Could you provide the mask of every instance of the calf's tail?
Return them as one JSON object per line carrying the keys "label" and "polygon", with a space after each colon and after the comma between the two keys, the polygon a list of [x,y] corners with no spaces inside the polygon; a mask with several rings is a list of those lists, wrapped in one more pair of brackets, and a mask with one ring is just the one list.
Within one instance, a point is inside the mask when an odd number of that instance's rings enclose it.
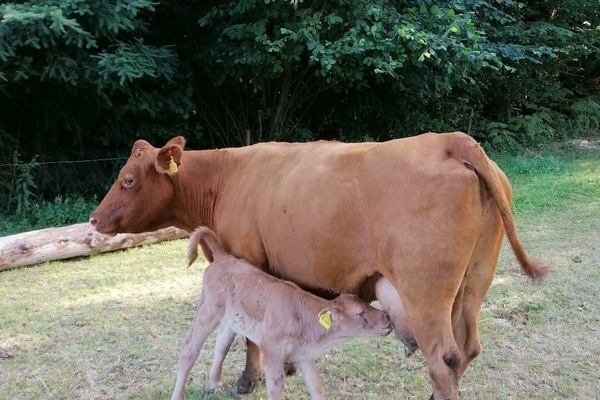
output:
{"label": "calf's tail", "polygon": [[198,246],[201,245],[207,258],[210,262],[224,258],[227,254],[222,247],[215,233],[209,228],[204,226],[200,226],[190,235],[188,250],[188,265],[191,265],[197,259],[198,253]]}
{"label": "calf's tail", "polygon": [[512,249],[524,272],[534,281],[543,277],[548,273],[548,268],[530,259],[523,247],[521,242],[518,237],[515,224],[511,210],[511,205],[503,186],[498,172],[493,166],[491,161],[478,143],[468,135],[463,133],[459,133],[458,139],[454,141],[453,156],[469,168],[475,170],[478,175],[485,183],[491,196],[496,204],[502,219],[506,234]]}

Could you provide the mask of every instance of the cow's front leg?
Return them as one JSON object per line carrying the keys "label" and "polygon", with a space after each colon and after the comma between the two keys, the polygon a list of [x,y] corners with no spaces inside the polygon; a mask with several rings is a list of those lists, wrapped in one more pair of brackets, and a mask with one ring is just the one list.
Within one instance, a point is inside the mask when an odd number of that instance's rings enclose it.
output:
{"label": "cow's front leg", "polygon": [[255,388],[260,380],[262,371],[260,350],[258,346],[250,340],[246,339],[246,363],[245,368],[241,376],[238,380],[236,385],[237,393],[242,394],[251,393]]}

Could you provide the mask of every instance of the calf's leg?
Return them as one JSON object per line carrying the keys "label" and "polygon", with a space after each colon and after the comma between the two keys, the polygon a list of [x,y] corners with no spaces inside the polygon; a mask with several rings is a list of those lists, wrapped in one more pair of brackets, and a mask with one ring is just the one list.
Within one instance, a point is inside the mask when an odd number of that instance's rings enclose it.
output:
{"label": "calf's leg", "polygon": [[312,400],[323,400],[321,378],[320,373],[317,366],[315,360],[303,360],[298,362],[302,378],[310,394]]}
{"label": "calf's leg", "polygon": [[190,371],[198,357],[202,346],[210,334],[218,325],[223,313],[223,308],[205,301],[204,290],[201,294],[197,311],[193,324],[188,335],[184,340],[181,348],[176,381],[171,400],[182,400],[183,398],[185,384]]}
{"label": "calf's leg", "polygon": [[215,345],[213,363],[210,371],[209,380],[211,388],[218,391],[222,390],[221,375],[223,362],[235,337],[235,333],[225,325],[221,325],[219,328]]}
{"label": "calf's leg", "polygon": [[266,385],[268,396],[268,400],[281,400],[285,386],[285,376],[286,376],[284,368],[285,357],[272,350],[267,350],[263,349],[264,359],[264,365]]}

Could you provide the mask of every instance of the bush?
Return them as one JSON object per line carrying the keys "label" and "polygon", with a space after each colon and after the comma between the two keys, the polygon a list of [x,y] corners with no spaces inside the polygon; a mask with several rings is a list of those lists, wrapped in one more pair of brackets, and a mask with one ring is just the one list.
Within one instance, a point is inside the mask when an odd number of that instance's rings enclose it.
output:
{"label": "bush", "polygon": [[518,115],[509,119],[504,122],[494,121],[484,121],[481,127],[477,130],[482,132],[478,135],[476,135],[487,149],[502,152],[512,152],[526,148],[538,147],[542,147],[557,140],[566,133],[566,123],[563,115],[559,113],[548,110],[541,109],[529,115]]}
{"label": "bush", "polygon": [[572,104],[571,109],[573,121],[573,132],[570,132],[577,136],[588,136],[600,130],[600,104],[591,99],[583,99]]}
{"label": "bush", "polygon": [[98,203],[94,196],[90,201],[75,195],[71,195],[66,197],[58,196],[51,202],[42,201],[34,203],[29,213],[18,215],[6,215],[0,218],[0,236],[8,235],[26,231],[68,225],[76,223],[86,222]]}

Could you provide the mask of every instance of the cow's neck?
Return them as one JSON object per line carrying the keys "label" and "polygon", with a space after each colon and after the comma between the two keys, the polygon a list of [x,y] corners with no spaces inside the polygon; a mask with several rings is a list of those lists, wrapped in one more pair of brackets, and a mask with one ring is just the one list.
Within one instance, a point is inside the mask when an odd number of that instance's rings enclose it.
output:
{"label": "cow's neck", "polygon": [[202,225],[214,229],[214,212],[219,200],[219,194],[225,178],[231,169],[231,160],[226,150],[203,150],[201,151],[186,151],[182,161],[185,165],[180,169],[181,175],[174,179],[176,216],[177,226],[190,232]]}

